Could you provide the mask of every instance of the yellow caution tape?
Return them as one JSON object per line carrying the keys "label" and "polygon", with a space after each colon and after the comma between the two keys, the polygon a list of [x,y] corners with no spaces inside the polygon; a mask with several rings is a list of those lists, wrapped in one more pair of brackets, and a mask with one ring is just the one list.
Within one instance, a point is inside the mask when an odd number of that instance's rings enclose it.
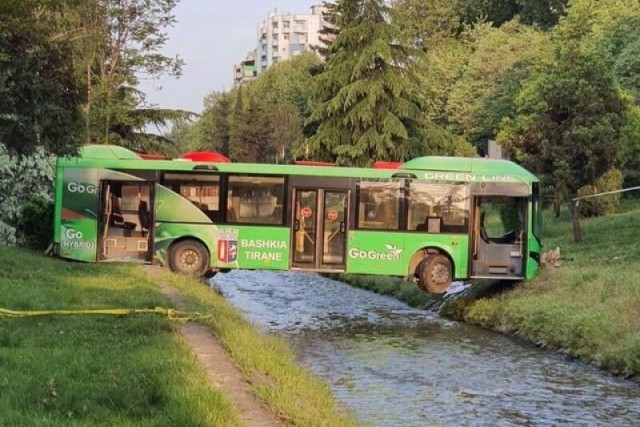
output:
{"label": "yellow caution tape", "polygon": [[12,318],[55,315],[115,315],[120,316],[138,314],[157,314],[165,316],[169,319],[183,322],[208,319],[211,318],[211,315],[203,315],[199,313],[192,313],[159,307],[152,309],[129,309],[125,308],[107,309],[64,310],[39,310],[17,311],[0,308],[0,317],[8,317]]}

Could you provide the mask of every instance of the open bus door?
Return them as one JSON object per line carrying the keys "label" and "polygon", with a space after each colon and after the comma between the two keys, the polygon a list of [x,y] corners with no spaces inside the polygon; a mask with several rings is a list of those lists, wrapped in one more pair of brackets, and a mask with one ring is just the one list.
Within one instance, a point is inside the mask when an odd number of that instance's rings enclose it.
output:
{"label": "open bus door", "polygon": [[294,191],[294,208],[292,226],[293,239],[291,261],[293,268],[327,271],[345,271],[345,266],[346,239],[348,223],[348,210],[349,190],[311,189],[296,189]]}
{"label": "open bus door", "polygon": [[471,248],[472,255],[471,278],[479,278],[523,279],[524,275],[527,235],[526,217],[528,202],[527,197],[493,196],[479,196],[474,199],[472,238]]}
{"label": "open bus door", "polygon": [[99,249],[98,261],[112,261],[151,262],[152,258],[151,247],[152,249],[151,211],[150,207],[153,206],[153,183],[137,181],[128,182],[124,181],[106,180],[101,182],[100,199]]}

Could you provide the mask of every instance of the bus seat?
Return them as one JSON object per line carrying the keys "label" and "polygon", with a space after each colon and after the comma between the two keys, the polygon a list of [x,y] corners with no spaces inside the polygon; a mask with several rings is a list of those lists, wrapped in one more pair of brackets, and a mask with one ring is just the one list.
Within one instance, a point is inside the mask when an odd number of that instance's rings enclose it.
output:
{"label": "bus seat", "polygon": [[147,202],[143,200],[139,201],[138,213],[141,229],[143,236],[145,236],[149,229],[150,218],[148,206]]}

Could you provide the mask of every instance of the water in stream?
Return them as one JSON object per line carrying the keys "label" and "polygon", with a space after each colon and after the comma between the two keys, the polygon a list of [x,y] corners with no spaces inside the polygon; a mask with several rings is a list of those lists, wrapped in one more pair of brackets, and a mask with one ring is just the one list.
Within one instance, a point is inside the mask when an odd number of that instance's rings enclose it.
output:
{"label": "water in stream", "polygon": [[300,362],[330,384],[334,393],[355,415],[362,424],[369,426],[429,426],[433,425],[524,426],[581,425],[640,426],[640,387],[634,383],[608,375],[592,367],[534,347],[526,343],[459,323],[446,320],[432,313],[411,308],[396,300],[351,287],[311,273],[234,271],[228,274],[216,276],[213,282],[228,300],[264,329],[285,336],[289,339]]}

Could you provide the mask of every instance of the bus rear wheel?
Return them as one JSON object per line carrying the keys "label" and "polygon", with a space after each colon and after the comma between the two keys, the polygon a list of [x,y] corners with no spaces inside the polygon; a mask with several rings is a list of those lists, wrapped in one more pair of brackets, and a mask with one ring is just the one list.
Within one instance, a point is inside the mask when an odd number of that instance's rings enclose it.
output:
{"label": "bus rear wheel", "polygon": [[170,250],[169,259],[169,264],[172,271],[175,272],[196,277],[203,277],[209,268],[209,257],[207,249],[200,243],[194,240],[184,240],[173,245]]}
{"label": "bus rear wheel", "polygon": [[452,282],[453,272],[451,261],[445,256],[441,254],[431,254],[420,263],[418,268],[419,286],[423,289],[430,293],[439,294],[444,293],[450,286]]}

